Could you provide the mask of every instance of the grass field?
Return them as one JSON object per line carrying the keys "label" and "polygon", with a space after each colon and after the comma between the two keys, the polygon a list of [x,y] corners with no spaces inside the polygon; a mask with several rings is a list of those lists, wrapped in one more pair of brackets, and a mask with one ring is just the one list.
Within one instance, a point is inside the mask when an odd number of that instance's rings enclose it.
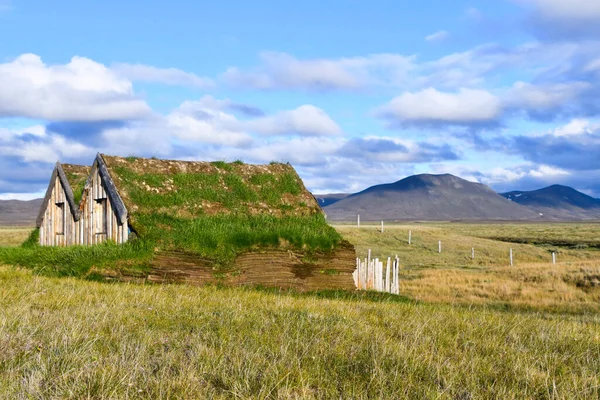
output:
{"label": "grass field", "polygon": [[0,227],[0,246],[18,246],[26,240],[30,233],[33,228],[21,227]]}
{"label": "grass field", "polygon": [[[376,227],[336,227],[343,237],[356,244],[360,257],[371,247],[374,258],[398,254],[402,262],[400,296],[371,293],[323,292],[306,294],[244,288],[194,287],[91,282],[79,279],[50,277],[48,271],[26,270],[0,265],[0,398],[332,398],[547,399],[599,398],[600,390],[600,250],[561,241],[567,235],[581,242],[594,240],[600,225],[586,224],[581,230],[570,225],[532,226],[434,224],[389,225],[382,234]],[[495,232],[513,232],[516,238],[557,239],[552,243],[537,245],[491,240]],[[14,237],[0,232],[0,245],[15,245]],[[508,266],[508,248],[515,250],[515,267]],[[550,265],[550,251],[557,251],[559,264]],[[411,247],[406,242],[408,229],[413,230]],[[444,242],[442,254],[437,254],[437,240]],[[470,260],[470,247],[476,247],[476,260]]]}
{"label": "grass field", "polygon": [[[398,255],[401,262],[401,293],[412,298],[429,302],[461,304],[484,304],[504,309],[535,310],[576,313],[600,311],[600,250],[588,247],[520,244],[487,239],[496,230],[504,235],[513,232],[517,238],[529,238],[543,239],[543,231],[552,232],[553,237],[560,239],[560,231],[564,229],[564,236],[576,237],[580,241],[592,242],[600,231],[600,224],[583,224],[584,229],[575,229],[580,225],[568,224],[537,225],[533,224],[502,225],[480,224],[413,224],[409,225],[386,225],[382,234],[378,225],[362,225],[360,229],[354,226],[342,225],[335,227],[343,236],[356,246],[358,257],[365,258],[370,248],[374,257],[385,258]],[[509,252],[512,247],[514,256],[514,267],[509,265]],[[557,254],[557,265],[551,265],[551,252]],[[442,254],[438,252],[438,240],[442,240]],[[411,245],[408,245],[408,230],[412,231]],[[471,259],[471,248],[475,248],[475,260]]]}
{"label": "grass field", "polygon": [[504,312],[488,308],[416,303],[392,296],[324,295],[303,295],[234,288],[106,284],[66,278],[47,278],[7,267],[0,269],[0,398],[316,398],[431,398],[450,399],[509,398],[518,399],[559,398],[598,398],[600,394],[600,319],[596,314],[571,316],[536,313]]}

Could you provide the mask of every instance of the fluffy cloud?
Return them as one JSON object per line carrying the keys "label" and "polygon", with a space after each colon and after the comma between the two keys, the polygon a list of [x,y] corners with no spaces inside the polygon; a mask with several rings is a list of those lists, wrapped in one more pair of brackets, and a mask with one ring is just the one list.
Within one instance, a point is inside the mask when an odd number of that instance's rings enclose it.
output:
{"label": "fluffy cloud", "polygon": [[309,136],[327,136],[338,135],[342,133],[341,128],[329,117],[325,111],[312,105],[303,105],[293,110],[284,111],[271,115],[251,120],[241,124],[248,130],[266,135],[295,134]]}
{"label": "fluffy cloud", "polygon": [[151,111],[145,102],[134,95],[131,82],[118,76],[103,65],[83,57],[74,57],[67,65],[45,65],[39,56],[31,54],[25,54],[10,62],[0,65],[0,116],[16,116],[54,120],[92,121],[97,120],[121,120],[147,116]]}
{"label": "fluffy cloud", "polygon": [[593,84],[586,82],[575,82],[542,84],[536,85],[519,81],[515,83],[507,95],[505,100],[506,106],[517,111],[522,110],[535,119],[546,120],[552,120],[561,115],[586,115],[590,106],[582,95],[591,90]]}
{"label": "fluffy cloud", "polygon": [[209,78],[203,77],[174,68],[159,68],[152,66],[141,64],[116,63],[110,67],[117,75],[133,81],[157,82],[172,85],[186,86],[200,88],[208,88],[214,86],[214,82]]}
{"label": "fluffy cloud", "polygon": [[453,125],[486,124],[496,121],[502,113],[501,100],[494,95],[484,90],[462,89],[455,93],[441,92],[433,88],[414,93],[406,92],[395,98],[378,110],[377,114],[389,120],[392,125],[411,125],[422,126],[446,124]]}
{"label": "fluffy cloud", "polygon": [[37,193],[43,191],[48,182],[53,164],[60,159],[66,162],[89,162],[95,154],[94,150],[78,142],[70,140],[58,134],[50,133],[42,126],[33,126],[28,128],[11,130],[0,129],[0,193]]}
{"label": "fluffy cloud", "polygon": [[43,126],[31,126],[33,127],[13,131],[4,129],[0,129],[0,155],[6,157],[17,157],[24,162],[40,162],[53,163],[60,159],[67,157],[72,158],[72,154],[84,157],[95,154],[93,150],[78,142],[72,141],[60,135],[56,134],[48,133]]}

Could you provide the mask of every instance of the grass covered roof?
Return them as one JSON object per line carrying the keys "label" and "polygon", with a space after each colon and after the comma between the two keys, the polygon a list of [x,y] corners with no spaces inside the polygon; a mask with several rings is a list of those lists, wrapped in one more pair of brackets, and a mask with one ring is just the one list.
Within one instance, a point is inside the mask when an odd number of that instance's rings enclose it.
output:
{"label": "grass covered roof", "polygon": [[327,224],[321,209],[292,166],[288,164],[251,165],[240,162],[195,162],[100,155],[128,212],[130,227],[144,240],[151,240],[159,249],[192,251],[217,261],[229,262],[243,251],[265,247],[292,248],[309,252],[332,250],[341,240],[339,234]]}
{"label": "grass covered roof", "polygon": [[91,167],[87,166],[78,165],[72,164],[61,164],[66,177],[71,187],[73,193],[74,199],[75,204],[79,204],[82,197],[82,195],[86,181],[90,173]]}

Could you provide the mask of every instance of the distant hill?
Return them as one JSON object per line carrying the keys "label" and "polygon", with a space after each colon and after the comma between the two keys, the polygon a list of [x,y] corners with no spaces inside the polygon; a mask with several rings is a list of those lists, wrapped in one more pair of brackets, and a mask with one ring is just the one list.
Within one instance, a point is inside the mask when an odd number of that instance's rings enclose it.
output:
{"label": "distant hill", "polygon": [[42,202],[42,198],[29,201],[9,200],[0,200],[0,226],[34,226]]}
{"label": "distant hill", "polygon": [[323,208],[329,220],[338,221],[348,221],[356,219],[358,213],[362,220],[427,220],[431,221],[460,220],[536,220],[541,218],[538,213],[526,207],[502,197],[486,185],[467,181],[449,174],[437,175],[423,174],[408,177],[394,183],[373,186],[347,197]]}
{"label": "distant hill", "polygon": [[322,208],[330,205],[351,195],[352,194],[346,193],[334,193],[332,194],[314,194],[314,196],[318,203]]}
{"label": "distant hill", "polygon": [[502,193],[501,195],[514,202],[528,207],[549,218],[571,220],[600,219],[600,199],[596,199],[567,186],[557,185],[553,185],[541,189],[530,191],[514,191],[506,193]]}

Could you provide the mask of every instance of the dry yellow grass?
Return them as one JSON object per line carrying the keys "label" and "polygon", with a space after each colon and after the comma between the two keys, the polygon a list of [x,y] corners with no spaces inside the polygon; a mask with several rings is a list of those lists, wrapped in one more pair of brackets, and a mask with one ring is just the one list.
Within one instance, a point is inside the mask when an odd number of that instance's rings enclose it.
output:
{"label": "dry yellow grass", "polygon": [[29,272],[0,267],[0,399],[68,399],[177,399],[182,398],[299,399],[382,398],[397,399],[584,399],[600,397],[600,322],[598,314],[568,316],[539,313],[515,313],[487,308],[406,302],[397,296],[348,296],[342,299],[306,294],[292,294],[236,288],[194,287],[171,285],[106,284],[69,278],[38,277]]}
{"label": "dry yellow grass", "polygon": [[0,246],[17,246],[23,243],[27,238],[31,232],[33,228],[29,227],[0,227]]}
{"label": "dry yellow grass", "polygon": [[546,264],[527,264],[516,267],[493,267],[481,270],[445,269],[403,270],[400,292],[412,298],[428,302],[472,305],[473,304],[500,306],[511,308],[575,313],[600,311],[600,261],[581,261],[576,263]]}
{"label": "dry yellow grass", "polygon": [[[420,225],[386,225],[382,234],[379,226],[371,225],[358,227],[346,225],[338,225],[334,227],[356,247],[358,257],[367,257],[368,248],[372,250],[372,256],[383,258],[398,255],[404,267],[472,267],[509,265],[509,251],[513,249],[515,265],[526,263],[546,263],[551,261],[551,253],[555,251],[560,262],[600,259],[600,251],[590,249],[576,250],[555,246],[538,246],[500,241],[470,235],[472,231],[480,235],[487,234],[491,235],[496,228],[507,234],[512,231],[511,225],[489,224],[479,226],[479,231],[472,225],[451,224],[441,225]],[[529,234],[523,226],[517,231],[521,235]],[[408,231],[412,230],[412,244],[408,245]],[[438,243],[442,240],[442,253],[438,254]],[[471,248],[475,248],[475,260],[471,259]],[[587,234],[592,238],[593,230]],[[553,235],[559,235],[558,231],[554,231]]]}
{"label": "dry yellow grass", "polygon": [[[356,247],[359,257],[366,257],[368,249],[372,249],[372,257],[386,258],[397,254],[401,261],[401,293],[411,298],[428,302],[469,305],[473,304],[509,308],[581,313],[600,311],[600,251],[591,249],[576,249],[553,246],[539,246],[504,242],[469,235],[492,236],[495,229],[503,235],[514,232],[516,237],[536,237],[543,240],[543,231],[551,231],[554,238],[561,239],[559,229],[565,229],[565,236],[574,231],[572,224],[555,224],[551,226],[519,225],[513,229],[511,225],[469,225],[453,224],[421,225],[387,225],[382,234],[377,226],[363,226],[359,229],[351,226],[336,226],[337,230]],[[575,235],[581,240],[589,240],[596,235],[590,223],[585,230]],[[514,267],[509,265],[509,248],[514,251]],[[556,251],[558,263],[553,266],[551,259],[551,251]],[[412,245],[407,245],[408,230],[412,230]],[[442,253],[438,254],[438,240],[442,240]],[[471,260],[471,250],[475,248],[476,260]]]}
{"label": "dry yellow grass", "polygon": [[[396,296],[344,292],[305,294],[235,288],[197,287],[174,285],[107,284],[76,279],[36,276],[30,271],[0,266],[0,398],[292,398],[391,398],[487,399],[600,398],[600,252],[585,250],[559,249],[559,265],[548,264],[550,248],[501,242],[473,236],[467,227],[412,225],[390,227],[382,234],[373,227],[359,230],[349,227],[337,228],[356,245],[362,257],[370,247],[374,256],[399,255],[403,261],[401,293],[419,302]],[[515,249],[516,267],[507,267],[510,247]],[[406,245],[407,229],[413,230],[413,246]],[[470,260],[470,247],[477,247],[477,260]],[[443,254],[436,253],[438,239],[443,240]],[[13,233],[9,243],[17,244]]]}

